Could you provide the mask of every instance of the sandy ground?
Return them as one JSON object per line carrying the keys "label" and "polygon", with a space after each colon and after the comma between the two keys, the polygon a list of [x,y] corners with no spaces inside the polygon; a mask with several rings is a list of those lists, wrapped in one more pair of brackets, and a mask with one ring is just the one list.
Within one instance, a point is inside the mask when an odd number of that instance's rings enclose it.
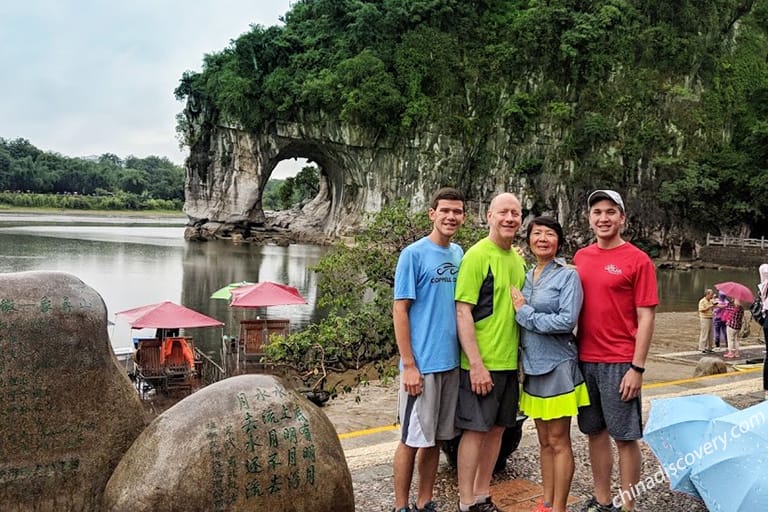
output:
{"label": "sandy ground", "polygon": [[[397,441],[396,416],[396,382],[373,382],[331,400],[323,409],[341,435],[353,480],[357,511],[390,510],[394,499],[391,463]],[[695,313],[662,313],[657,316],[655,332],[647,364],[645,383],[657,388],[644,393],[643,410],[646,420],[652,400],[681,394],[710,393],[720,396],[741,409],[762,401],[761,373],[753,371],[745,378],[732,382],[721,382],[713,379],[711,386],[684,390],[681,386],[666,386],[661,384],[692,378],[696,355],[688,362],[667,358],[666,354],[697,351],[699,322]],[[506,470],[495,477],[493,485],[501,485],[514,479],[522,479],[540,485],[537,439],[533,422],[526,421],[520,447],[509,458]],[[701,501],[684,494],[673,492],[664,484],[640,497],[636,507],[637,512],[687,511],[706,512],[706,508]],[[573,423],[572,441],[576,466],[571,492],[573,502],[568,511],[579,511],[592,492],[591,470],[585,438]],[[440,510],[454,510],[457,496],[455,471],[443,457],[441,461],[434,499],[441,505]],[[659,463],[646,444],[642,444],[643,462],[642,478],[656,474],[659,470]],[[742,342],[761,352],[760,341],[761,329],[753,323],[751,336]],[[356,447],[353,443],[357,439],[368,440],[368,445]]]}

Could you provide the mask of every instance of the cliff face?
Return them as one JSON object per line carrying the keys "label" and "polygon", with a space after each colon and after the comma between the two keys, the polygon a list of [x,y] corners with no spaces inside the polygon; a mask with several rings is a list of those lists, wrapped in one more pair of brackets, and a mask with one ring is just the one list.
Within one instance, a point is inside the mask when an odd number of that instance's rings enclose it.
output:
{"label": "cliff face", "polygon": [[[439,134],[426,132],[411,140],[396,144],[378,140],[375,135],[324,116],[272,124],[255,134],[232,126],[214,125],[207,120],[201,111],[190,118],[195,142],[188,164],[185,211],[192,224],[212,222],[225,224],[225,233],[235,226],[242,228],[270,224],[262,208],[261,193],[272,171],[281,160],[300,157],[315,162],[321,170],[321,185],[319,195],[302,208],[302,216],[293,216],[290,228],[302,231],[317,231],[329,235],[340,235],[359,225],[365,212],[377,211],[384,205],[400,198],[406,198],[417,208],[423,208],[433,191],[446,184],[460,184],[467,154],[459,144]],[[477,187],[503,190],[503,186],[483,187]]]}
{"label": "cliff face", "polygon": [[[547,213],[556,216],[567,230],[569,243],[582,246],[591,236],[584,216],[587,188],[575,187],[573,178],[574,160],[563,157],[563,142],[572,136],[570,129],[554,124],[540,123],[534,134],[524,138],[497,126],[475,140],[463,143],[428,128],[406,140],[390,140],[322,114],[306,115],[292,122],[277,122],[266,125],[259,131],[248,131],[233,125],[224,125],[191,99],[186,110],[192,150],[187,169],[185,213],[191,218],[188,238],[260,237],[259,233],[275,229],[292,231],[292,238],[342,235],[357,227],[367,212],[373,212],[401,198],[407,200],[415,211],[424,211],[432,193],[441,186],[457,186],[467,193],[469,213],[484,220],[487,204],[495,193],[506,191],[517,193],[526,212],[535,215]],[[261,195],[272,171],[281,160],[299,157],[315,162],[321,170],[320,193],[300,211],[266,215],[262,208]],[[663,228],[656,204],[647,200],[657,184],[646,159],[637,160],[635,187],[623,189],[630,219],[631,237],[639,237],[665,247],[673,256],[675,247],[694,236]],[[621,151],[609,149],[600,156],[605,164],[623,165]],[[671,154],[681,151],[689,142],[688,135],[679,134],[673,143],[679,146],[663,149]],[[661,118],[668,114],[661,110],[656,115]],[[677,129],[670,123],[668,129],[674,133]],[[691,137],[698,145],[702,140]]]}
{"label": "cliff face", "polygon": [[[218,54],[205,56],[203,73],[185,73],[175,94],[188,103],[178,127],[191,151],[188,163],[185,210],[191,219],[189,237],[254,237],[272,229],[340,235],[356,227],[366,213],[403,198],[417,211],[422,211],[430,194],[440,186],[454,185],[467,194],[469,213],[482,219],[491,196],[503,190],[518,193],[527,216],[550,214],[561,220],[571,245],[583,245],[590,237],[583,204],[590,190],[614,187],[624,195],[628,216],[626,237],[673,258],[711,233],[762,236],[768,211],[764,205],[768,75],[768,13],[762,0],[651,2],[644,0],[584,2],[406,2],[401,5],[369,1],[349,3],[324,1],[296,2],[280,27],[255,27]],[[279,160],[305,157],[321,167],[320,194],[300,211],[265,213],[261,205],[262,190]]]}

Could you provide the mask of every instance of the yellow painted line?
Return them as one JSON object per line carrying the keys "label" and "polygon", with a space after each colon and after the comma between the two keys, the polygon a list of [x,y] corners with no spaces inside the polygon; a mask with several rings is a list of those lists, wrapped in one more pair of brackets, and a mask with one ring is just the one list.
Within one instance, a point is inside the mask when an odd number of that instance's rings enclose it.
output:
{"label": "yellow painted line", "polygon": [[[713,379],[734,376],[734,375],[751,373],[762,372],[762,367],[748,369],[742,370],[737,373],[728,373],[697,377],[668,381],[659,382],[643,385],[642,389],[651,389],[666,386],[676,385],[700,381],[709,379]],[[396,430],[399,426],[394,424],[390,425],[377,427],[338,434],[339,439],[347,439]]]}
{"label": "yellow painted line", "polygon": [[399,427],[396,425],[388,425],[361,430],[344,433],[338,435],[339,439],[345,439],[357,437],[383,432],[391,431],[396,429]]}
{"label": "yellow painted line", "polygon": [[651,389],[666,386],[682,384],[711,379],[727,377],[749,373],[753,373],[758,371],[762,371],[762,368],[752,368],[754,369],[741,370],[736,373],[732,372],[712,375],[697,377],[668,381],[653,383],[641,386],[644,389]]}

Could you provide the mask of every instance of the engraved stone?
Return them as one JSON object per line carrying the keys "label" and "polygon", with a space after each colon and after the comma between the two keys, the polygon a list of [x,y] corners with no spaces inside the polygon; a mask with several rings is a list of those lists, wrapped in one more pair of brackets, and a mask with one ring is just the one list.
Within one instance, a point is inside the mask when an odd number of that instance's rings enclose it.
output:
{"label": "engraved stone", "polygon": [[351,478],[339,439],[331,423],[320,409],[294,390],[287,389],[279,378],[268,375],[241,375],[220,381],[189,396],[157,417],[138,438],[113,473],[105,492],[105,509],[114,512],[169,512],[179,510],[187,512],[251,511],[316,512],[331,511],[354,512],[354,502]]}
{"label": "engraved stone", "polygon": [[72,275],[58,272],[24,272],[0,274],[0,446],[0,509],[4,512],[55,512],[102,511],[100,500],[109,476],[123,454],[145,426],[143,407],[125,371],[120,369],[110,347],[107,329],[107,312],[103,301],[97,292]]}

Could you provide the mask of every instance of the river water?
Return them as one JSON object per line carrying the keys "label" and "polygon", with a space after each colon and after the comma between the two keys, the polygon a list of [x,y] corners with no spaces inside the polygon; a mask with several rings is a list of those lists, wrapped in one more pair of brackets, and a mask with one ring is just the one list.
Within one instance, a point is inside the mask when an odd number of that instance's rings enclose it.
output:
{"label": "river water", "polygon": [[[244,244],[235,245],[228,241],[186,242],[183,237],[185,218],[142,218],[0,213],[0,273],[36,270],[64,271],[75,275],[98,292],[104,299],[110,320],[116,323],[110,328],[113,346],[129,346],[133,337],[152,335],[145,331],[132,331],[129,326],[114,316],[116,312],[166,300],[177,302],[220,320],[226,324],[223,329],[188,329],[200,348],[213,355],[218,353],[222,333],[236,335],[239,320],[265,314],[274,318],[290,318],[292,329],[299,329],[320,318],[315,306],[317,277],[311,269],[329,249],[325,247],[297,244],[285,247]],[[734,280],[753,287],[758,278],[756,269],[729,269],[658,270],[660,303],[659,311],[694,311],[704,289],[722,281]],[[232,282],[269,280],[297,287],[308,301],[307,305],[279,306],[257,311],[229,308],[227,301],[208,298],[214,291]]]}

